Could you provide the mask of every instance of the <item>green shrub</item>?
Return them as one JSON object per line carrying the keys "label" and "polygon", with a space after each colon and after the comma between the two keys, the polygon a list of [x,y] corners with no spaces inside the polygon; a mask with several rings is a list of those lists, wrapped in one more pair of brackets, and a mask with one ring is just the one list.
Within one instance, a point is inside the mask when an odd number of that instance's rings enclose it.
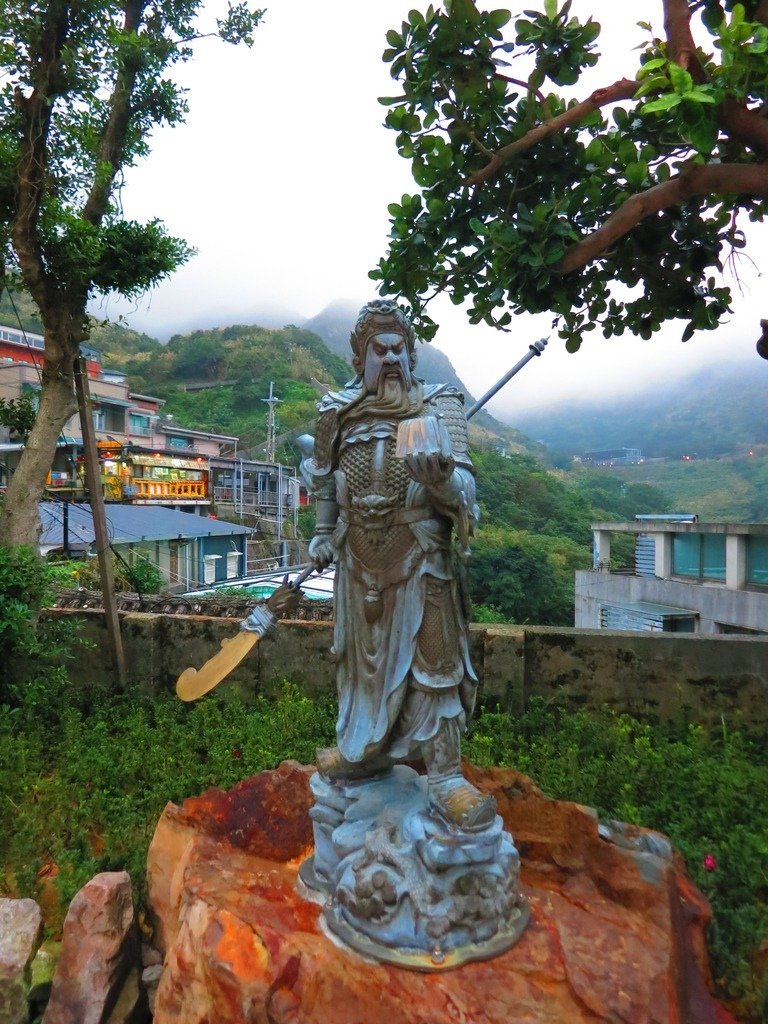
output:
{"label": "green shrub", "polygon": [[23,547],[8,548],[0,546],[0,704],[18,705],[25,702],[37,705],[46,686],[58,688],[64,685],[65,677],[61,661],[69,658],[72,640],[70,623],[40,620],[40,610],[53,599],[50,568],[32,549]]}

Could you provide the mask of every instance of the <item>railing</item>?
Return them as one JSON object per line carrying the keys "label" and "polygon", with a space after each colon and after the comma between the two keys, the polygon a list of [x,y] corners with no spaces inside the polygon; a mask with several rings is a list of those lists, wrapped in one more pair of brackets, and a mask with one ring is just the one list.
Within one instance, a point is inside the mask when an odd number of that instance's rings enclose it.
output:
{"label": "railing", "polygon": [[[245,490],[241,495],[240,490],[229,487],[215,486],[214,491],[214,504],[231,504],[238,510],[242,507],[242,512],[259,513],[268,517],[275,517],[280,507],[273,490],[268,496],[263,492]],[[293,508],[290,493],[286,493],[282,508],[284,516],[290,514]]]}
{"label": "railing", "polygon": [[130,483],[123,486],[123,497],[128,500],[162,500],[175,499],[184,500],[199,499],[207,502],[208,496],[205,481],[174,480],[166,481],[138,478],[131,478]]}

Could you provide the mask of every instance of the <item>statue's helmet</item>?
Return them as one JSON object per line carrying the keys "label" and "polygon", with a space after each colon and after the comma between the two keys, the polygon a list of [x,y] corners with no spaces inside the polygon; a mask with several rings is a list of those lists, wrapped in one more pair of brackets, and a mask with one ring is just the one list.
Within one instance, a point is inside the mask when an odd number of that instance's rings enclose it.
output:
{"label": "statue's helmet", "polygon": [[355,326],[350,335],[350,344],[353,354],[352,362],[356,372],[361,373],[364,366],[367,346],[372,338],[381,333],[393,333],[401,335],[405,341],[408,350],[410,369],[414,369],[416,364],[415,343],[415,333],[412,325],[405,313],[393,300],[379,299],[370,302],[363,306],[358,315]]}

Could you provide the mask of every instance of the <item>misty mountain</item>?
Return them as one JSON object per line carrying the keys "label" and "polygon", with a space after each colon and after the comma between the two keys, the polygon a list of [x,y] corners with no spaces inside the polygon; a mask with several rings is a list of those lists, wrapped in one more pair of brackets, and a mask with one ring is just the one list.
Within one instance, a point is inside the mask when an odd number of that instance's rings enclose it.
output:
{"label": "misty mountain", "polygon": [[645,457],[680,457],[684,454],[706,457],[745,452],[752,446],[768,442],[768,417],[765,410],[768,393],[768,363],[755,357],[748,371],[742,366],[709,367],[693,374],[616,399],[563,405],[521,414],[516,419],[516,426],[533,438],[544,443],[551,451],[571,455],[590,450],[620,447],[639,447]]}

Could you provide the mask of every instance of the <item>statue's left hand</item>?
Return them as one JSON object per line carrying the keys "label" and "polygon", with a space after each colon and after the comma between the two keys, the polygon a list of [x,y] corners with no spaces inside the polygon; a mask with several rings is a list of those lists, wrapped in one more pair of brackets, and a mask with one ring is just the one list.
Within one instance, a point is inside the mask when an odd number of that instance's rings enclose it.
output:
{"label": "statue's left hand", "polygon": [[270,612],[278,618],[282,617],[296,610],[300,602],[302,595],[301,589],[293,587],[288,581],[288,577],[286,576],[281,586],[274,591],[266,601],[266,604]]}
{"label": "statue's left hand", "polygon": [[455,462],[452,455],[446,455],[440,452],[422,452],[416,451],[405,456],[406,467],[411,476],[418,482],[428,487],[438,487],[449,480],[455,467]]}

